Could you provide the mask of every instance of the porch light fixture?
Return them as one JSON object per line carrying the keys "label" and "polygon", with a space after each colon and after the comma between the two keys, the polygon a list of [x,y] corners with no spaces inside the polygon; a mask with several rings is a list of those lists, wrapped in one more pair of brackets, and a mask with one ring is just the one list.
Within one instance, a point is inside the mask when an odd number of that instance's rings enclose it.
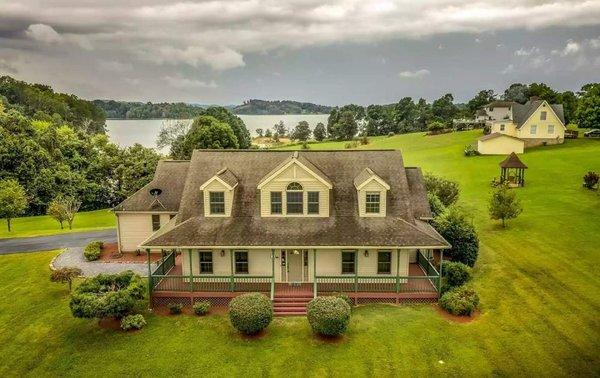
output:
{"label": "porch light fixture", "polygon": [[298,255],[299,253],[299,251],[298,250],[294,250],[293,253],[294,255]]}
{"label": "porch light fixture", "polygon": [[223,250],[220,251],[220,256],[223,257],[225,256],[225,251]]}
{"label": "porch light fixture", "polygon": [[364,251],[364,256],[367,257],[369,257],[369,251],[367,250]]}

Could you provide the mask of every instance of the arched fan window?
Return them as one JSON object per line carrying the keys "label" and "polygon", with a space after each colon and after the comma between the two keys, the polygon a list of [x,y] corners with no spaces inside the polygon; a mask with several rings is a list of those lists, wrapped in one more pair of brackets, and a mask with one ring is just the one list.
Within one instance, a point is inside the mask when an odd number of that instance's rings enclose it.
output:
{"label": "arched fan window", "polygon": [[288,185],[286,190],[287,208],[287,214],[303,214],[303,200],[304,194],[302,185],[297,182],[293,182]]}

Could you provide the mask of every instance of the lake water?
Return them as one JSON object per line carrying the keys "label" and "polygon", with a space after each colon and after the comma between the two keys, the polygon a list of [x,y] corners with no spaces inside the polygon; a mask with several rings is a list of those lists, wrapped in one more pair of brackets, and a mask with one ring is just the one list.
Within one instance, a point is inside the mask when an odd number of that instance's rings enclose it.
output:
{"label": "lake water", "polygon": [[[139,143],[144,146],[156,148],[156,138],[165,120],[161,119],[154,119],[150,120],[107,120],[106,123],[108,135],[112,142],[124,147]],[[302,120],[307,121],[312,129],[320,122],[327,124],[328,114],[320,114],[318,115],[239,115],[250,132],[252,136],[256,136],[256,129],[261,128],[265,130],[272,127],[280,121],[283,121],[286,127],[291,130]],[[168,153],[168,147],[160,152]]]}

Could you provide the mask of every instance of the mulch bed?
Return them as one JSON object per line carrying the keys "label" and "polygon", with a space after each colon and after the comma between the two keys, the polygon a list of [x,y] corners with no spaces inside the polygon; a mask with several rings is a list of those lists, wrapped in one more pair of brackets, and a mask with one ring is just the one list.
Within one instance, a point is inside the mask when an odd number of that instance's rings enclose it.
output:
{"label": "mulch bed", "polygon": [[[100,256],[97,261],[101,262],[120,263],[147,263],[146,253],[145,252],[138,255],[136,253],[130,252],[119,253],[117,243],[105,243],[102,248]],[[159,253],[153,253],[150,257],[152,262],[160,260],[161,256]]]}
{"label": "mulch bed", "polygon": [[470,316],[460,316],[451,314],[447,312],[439,306],[440,305],[435,304],[436,310],[444,319],[457,323],[469,323],[477,319],[480,315],[480,314],[479,310],[477,310]]}
{"label": "mulch bed", "polygon": [[182,314],[171,314],[169,309],[165,306],[153,306],[152,311],[156,314],[161,316],[165,316],[174,317],[184,315],[191,315],[201,317],[205,316],[218,315],[224,315],[228,313],[228,306],[211,306],[207,314],[200,316],[195,314],[192,308],[188,306],[184,306],[182,310]]}

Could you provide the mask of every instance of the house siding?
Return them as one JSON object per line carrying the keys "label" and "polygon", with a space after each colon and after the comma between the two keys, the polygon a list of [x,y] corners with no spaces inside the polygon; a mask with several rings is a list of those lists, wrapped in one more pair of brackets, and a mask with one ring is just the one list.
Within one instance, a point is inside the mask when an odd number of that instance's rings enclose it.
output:
{"label": "house siding", "polygon": [[[220,181],[214,180],[204,188],[203,192],[204,204],[204,212],[206,217],[216,217],[220,216],[231,217],[232,206],[235,188],[231,190],[224,186]],[[225,208],[225,214],[210,214],[210,206],[209,193],[212,192],[224,192]]]}
{"label": "house siding", "polygon": [[[263,217],[301,216],[318,217],[329,217],[329,196],[330,192],[328,187],[303,168],[296,164],[292,164],[287,168],[269,181],[262,187],[260,193],[261,215]],[[304,203],[304,214],[292,215],[285,215],[286,209],[287,199],[285,194],[287,186],[292,182],[298,182],[303,186],[304,192],[303,205]],[[307,214],[308,191],[315,191],[319,192],[319,214]],[[282,206],[283,214],[271,214],[270,199],[270,192],[282,192]]]}
{"label": "house siding", "polygon": [[[364,217],[386,217],[387,199],[387,191],[385,187],[375,180],[372,180],[366,185],[358,191],[358,202],[359,216]],[[380,192],[380,213],[376,214],[366,213],[366,196],[367,192]]]}
{"label": "house siding", "polygon": [[504,155],[509,154],[513,152],[520,154],[524,152],[524,147],[525,143],[521,140],[517,140],[513,138],[500,136],[496,138],[490,139],[483,141],[478,139],[478,153],[486,155]]}
{"label": "house siding", "polygon": [[[152,225],[152,213],[117,213],[117,224],[119,247],[120,252],[132,252],[137,250],[139,245],[153,234]],[[170,218],[170,214],[166,213],[160,213],[160,221],[162,226],[169,222]]]}
{"label": "house siding", "polygon": [[[192,250],[192,274],[199,275],[199,251],[213,251],[213,276],[229,276],[231,272],[231,250],[223,250],[225,255],[221,256],[221,250],[216,249]],[[336,250],[317,250],[317,276],[341,276],[341,261],[342,249]],[[271,250],[265,249],[249,250],[249,276],[270,276],[272,271]],[[378,259],[378,252],[385,250],[369,249],[355,250],[357,254],[359,276],[386,276],[377,273]],[[396,276],[398,250],[400,258],[398,276],[409,276],[409,262],[416,262],[416,250],[401,250],[393,249],[388,251],[392,251],[391,270],[390,276]],[[274,250],[275,258],[275,282],[287,282],[281,264],[281,249]],[[303,282],[313,282],[314,270],[313,249],[308,249],[308,269]],[[183,250],[182,255],[182,267],[183,275],[189,275],[190,268],[188,251]],[[365,251],[370,252],[365,257]]]}
{"label": "house siding", "polygon": [[[544,141],[548,144],[555,144],[562,143],[564,140],[565,127],[561,121],[554,113],[550,105],[544,102],[521,127],[518,131],[517,137],[525,139],[528,147],[536,145],[541,145]],[[554,125],[554,133],[550,134],[548,131],[548,126]],[[536,134],[532,135],[531,132],[531,126],[536,125]],[[541,121],[541,112],[546,111],[546,119]]]}
{"label": "house siding", "polygon": [[[491,133],[500,133],[512,136],[516,136],[517,134],[517,130],[516,125],[509,120],[505,121],[496,121],[492,122],[491,127]],[[502,132],[501,128],[501,125],[505,125],[505,128]]]}

